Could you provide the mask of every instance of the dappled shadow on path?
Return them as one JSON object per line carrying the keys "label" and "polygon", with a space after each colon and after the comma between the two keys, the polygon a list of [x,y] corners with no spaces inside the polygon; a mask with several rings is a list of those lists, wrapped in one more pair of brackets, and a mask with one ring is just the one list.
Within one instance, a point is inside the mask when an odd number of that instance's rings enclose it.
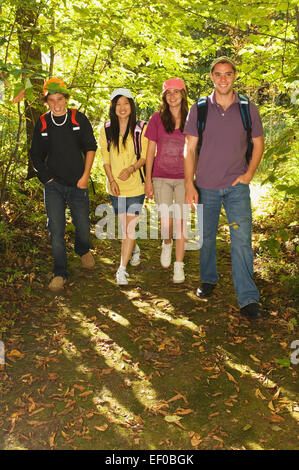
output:
{"label": "dappled shadow on path", "polygon": [[141,241],[142,265],[138,268],[129,268],[131,278],[129,286],[121,288],[115,284],[114,278],[119,252],[119,241],[109,240],[94,243],[102,247],[102,255],[97,257],[97,266],[93,272],[81,273],[77,258],[71,261],[71,281],[63,295],[55,296],[38,288],[33,292],[31,305],[26,305],[19,323],[7,338],[7,368],[2,374],[3,386],[1,401],[1,448],[56,449],[269,449],[295,449],[298,444],[296,433],[298,406],[296,402],[296,367],[282,368],[274,361],[284,353],[281,343],[288,344],[293,340],[288,330],[283,331],[275,315],[265,322],[251,324],[240,318],[232,286],[228,247],[219,239],[220,281],[214,296],[208,302],[196,298],[195,291],[199,281],[198,252],[186,252],[186,283],[174,286],[171,282],[172,273],[159,267],[159,241]]}

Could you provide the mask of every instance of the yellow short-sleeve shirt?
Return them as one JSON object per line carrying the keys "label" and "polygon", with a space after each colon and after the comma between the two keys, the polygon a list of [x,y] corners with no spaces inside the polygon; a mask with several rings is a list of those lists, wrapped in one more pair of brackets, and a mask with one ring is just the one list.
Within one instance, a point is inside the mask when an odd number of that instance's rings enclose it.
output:
{"label": "yellow short-sleeve shirt", "polygon": [[[102,156],[103,164],[110,164],[113,176],[119,187],[120,192],[120,196],[132,197],[144,194],[144,183],[142,183],[139,170],[130,175],[129,179],[125,181],[120,180],[118,176],[122,170],[137,162],[137,158],[135,152],[133,139],[130,133],[126,140],[125,147],[123,144],[123,140],[121,136],[119,138],[119,154],[116,147],[112,144],[110,146],[110,151],[107,150],[107,142],[105,132],[105,127],[103,126],[100,131],[99,146],[100,152]],[[141,158],[145,159],[146,157],[148,143],[148,139],[144,137],[146,126],[145,126],[142,133],[141,140]],[[109,186],[109,192],[111,195],[111,190]]]}

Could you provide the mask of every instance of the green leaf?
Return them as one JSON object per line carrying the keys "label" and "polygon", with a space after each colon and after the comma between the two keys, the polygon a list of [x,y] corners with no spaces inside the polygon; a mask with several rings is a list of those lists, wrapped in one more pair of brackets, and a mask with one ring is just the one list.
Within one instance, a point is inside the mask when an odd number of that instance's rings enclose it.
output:
{"label": "green leaf", "polygon": [[16,84],[15,84],[13,97],[15,98],[21,91],[22,90],[24,89],[24,84],[22,83],[18,83]]}
{"label": "green leaf", "polygon": [[290,367],[291,365],[291,363],[289,359],[288,358],[284,358],[282,359],[275,359],[276,362],[282,367]]}
{"label": "green leaf", "polygon": [[29,78],[26,78],[25,81],[25,86],[24,86],[27,91],[28,88],[32,88],[33,86]]}
{"label": "green leaf", "polygon": [[252,428],[252,425],[248,424],[246,425],[241,429],[244,431],[246,431]]}
{"label": "green leaf", "polygon": [[171,423],[176,422],[182,419],[183,418],[175,415],[170,416],[172,415],[168,415],[169,416],[165,416],[164,420],[165,418],[166,421]]}

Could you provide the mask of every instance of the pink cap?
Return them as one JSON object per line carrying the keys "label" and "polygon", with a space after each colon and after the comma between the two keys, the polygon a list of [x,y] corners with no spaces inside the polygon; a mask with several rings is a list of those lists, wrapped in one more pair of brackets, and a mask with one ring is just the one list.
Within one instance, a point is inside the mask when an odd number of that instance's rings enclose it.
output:
{"label": "pink cap", "polygon": [[173,78],[168,80],[163,83],[163,92],[164,94],[166,90],[171,88],[178,89],[182,89],[186,90],[185,84],[184,83],[181,79],[177,78]]}

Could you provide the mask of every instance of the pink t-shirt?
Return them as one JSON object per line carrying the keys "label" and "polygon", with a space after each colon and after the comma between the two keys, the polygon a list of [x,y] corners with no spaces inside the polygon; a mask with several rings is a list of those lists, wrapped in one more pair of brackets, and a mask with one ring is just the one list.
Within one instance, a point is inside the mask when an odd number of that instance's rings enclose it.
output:
{"label": "pink t-shirt", "polygon": [[176,179],[184,179],[184,159],[183,154],[184,150],[185,136],[179,129],[176,129],[170,134],[166,132],[161,120],[159,112],[155,112],[150,119],[145,134],[148,139],[157,143],[157,151],[153,166],[152,177],[156,177]]}

